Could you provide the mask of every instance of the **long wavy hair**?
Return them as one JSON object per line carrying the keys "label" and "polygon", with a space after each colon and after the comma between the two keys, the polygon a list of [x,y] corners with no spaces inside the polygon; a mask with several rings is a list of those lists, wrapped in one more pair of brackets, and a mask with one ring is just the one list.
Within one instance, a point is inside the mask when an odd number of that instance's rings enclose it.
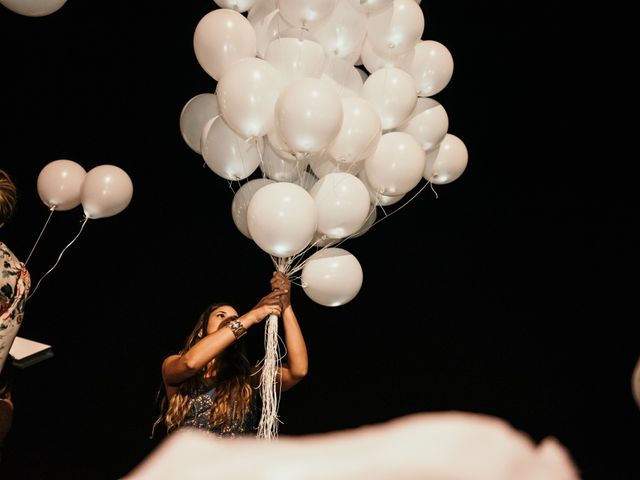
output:
{"label": "long wavy hair", "polygon": [[[252,368],[246,354],[246,347],[242,338],[225,349],[223,353],[216,358],[213,368],[213,375],[216,393],[210,415],[210,423],[213,428],[223,431],[230,429],[235,430],[242,428],[254,402],[254,389],[251,383]],[[192,400],[205,385],[205,375],[209,372],[210,366],[206,365],[198,374],[182,383],[171,399],[167,401],[166,391],[161,406],[162,413],[159,419],[163,421],[168,433],[180,427],[183,423],[190,409]],[[186,352],[207,335],[207,328],[210,315],[217,308],[231,304],[223,302],[217,302],[209,306],[201,313],[180,354]],[[232,320],[230,317],[221,326]]]}
{"label": "long wavy hair", "polygon": [[0,224],[6,223],[12,216],[16,207],[17,201],[17,188],[10,175],[5,171],[0,169]]}

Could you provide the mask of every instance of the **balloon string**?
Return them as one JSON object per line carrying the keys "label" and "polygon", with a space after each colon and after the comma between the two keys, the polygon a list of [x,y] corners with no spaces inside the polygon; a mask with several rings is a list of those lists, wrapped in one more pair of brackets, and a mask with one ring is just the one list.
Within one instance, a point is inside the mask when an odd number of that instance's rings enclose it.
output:
{"label": "balloon string", "polygon": [[25,266],[27,265],[36,247],[46,228],[52,216],[55,209],[55,205],[50,207],[50,212],[48,217],[42,229],[27,258],[25,262],[24,261]]}
{"label": "balloon string", "polygon": [[[267,147],[267,140],[263,139],[262,149],[259,148],[259,145],[256,139],[255,145],[258,153],[259,159],[259,164],[261,171],[261,178],[267,178],[267,173],[266,175],[267,170],[266,165],[264,162],[264,154]],[[254,137],[250,137],[244,141],[249,142]]]}
{"label": "balloon string", "polygon": [[436,199],[438,199],[438,195],[433,186],[433,184],[429,179],[428,183],[430,184],[430,187],[433,193],[434,194]]}
{"label": "balloon string", "polygon": [[[388,215],[378,200],[375,206],[381,208],[384,214],[385,215],[371,224],[370,229],[384,219],[395,213],[417,197],[427,185],[432,185],[430,181],[427,181],[414,195]],[[353,237],[357,232],[353,233],[341,239],[335,244],[331,244],[323,245],[318,251],[323,250],[329,247],[338,247],[347,240]],[[308,257],[303,260],[298,262],[289,272],[292,275],[303,269],[310,257]],[[308,250],[317,244],[320,240],[325,239],[324,236],[312,243],[304,250],[294,258],[300,259]],[[373,212],[371,210],[365,220],[365,222]],[[430,187],[433,191],[433,186]]]}
{"label": "balloon string", "polygon": [[[372,227],[377,224],[384,219],[385,219],[399,211],[399,210],[403,208],[410,202],[416,198],[427,186],[431,184],[431,182],[427,181],[412,197],[397,208],[395,210],[388,214],[382,209],[385,214],[384,216],[376,221],[372,224]],[[433,186],[432,189],[433,191]],[[437,194],[436,197],[437,199]],[[382,205],[377,205],[380,206]]]}
{"label": "balloon string", "polygon": [[[308,258],[301,261],[307,252],[312,248],[316,246],[322,240],[326,238],[326,236],[322,236],[317,239],[313,242],[309,244],[306,248],[297,254],[293,256],[288,258],[288,264],[286,270],[282,271],[285,273],[293,274],[297,272],[302,269]],[[321,248],[322,249],[326,248],[329,245],[326,245]],[[293,267],[291,268],[292,263]]]}
{"label": "balloon string", "polygon": [[235,195],[237,191],[238,190],[234,189],[234,184],[236,184],[238,185],[238,189],[242,186],[241,182],[238,180],[230,180],[228,179],[227,181],[229,189],[231,190],[233,196],[234,195]]}
{"label": "balloon string", "polygon": [[65,246],[58,257],[57,261],[55,263],[40,279],[37,283],[34,289],[27,298],[28,301],[37,290],[39,286],[42,281],[58,264],[61,258],[64,253],[77,239],[81,233],[84,227],[87,222],[89,217],[85,216],[79,231],[70,243]]}

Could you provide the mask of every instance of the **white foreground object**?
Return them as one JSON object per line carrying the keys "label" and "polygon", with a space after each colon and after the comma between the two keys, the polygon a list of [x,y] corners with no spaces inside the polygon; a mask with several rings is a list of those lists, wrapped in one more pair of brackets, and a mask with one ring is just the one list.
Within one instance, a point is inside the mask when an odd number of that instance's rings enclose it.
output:
{"label": "white foreground object", "polygon": [[276,440],[257,439],[253,437],[221,438],[193,429],[180,430],[171,435],[122,480],[194,480],[208,478],[326,480],[366,479],[371,480],[524,480],[579,480],[579,474],[566,449],[553,438],[546,438],[538,446],[525,434],[514,429],[501,419],[485,415],[461,412],[412,414],[385,423],[329,433],[303,436],[281,436]]}

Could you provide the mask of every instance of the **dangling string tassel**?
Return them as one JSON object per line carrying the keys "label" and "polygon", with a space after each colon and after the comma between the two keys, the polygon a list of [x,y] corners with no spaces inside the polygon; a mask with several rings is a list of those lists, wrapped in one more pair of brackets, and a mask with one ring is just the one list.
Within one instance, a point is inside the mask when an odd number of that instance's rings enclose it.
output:
{"label": "dangling string tassel", "polygon": [[[274,439],[278,437],[278,426],[280,421],[278,415],[280,396],[280,384],[277,377],[282,365],[282,356],[280,355],[278,329],[278,317],[274,315],[270,315],[266,321],[264,346],[265,348],[265,357],[263,361],[261,379],[259,387],[262,400],[262,413],[258,427],[257,438]],[[286,273],[286,269],[289,264],[286,259],[278,258],[277,261],[272,257],[277,268],[281,272]]]}
{"label": "dangling string tassel", "polygon": [[260,386],[260,391],[262,399],[262,413],[258,428],[258,438],[273,439],[277,438],[278,434],[278,425],[279,421],[278,412],[280,395],[279,384],[277,377],[281,362],[279,351],[278,334],[278,317],[274,315],[270,315],[266,321],[265,344],[265,356],[262,368],[262,372]]}

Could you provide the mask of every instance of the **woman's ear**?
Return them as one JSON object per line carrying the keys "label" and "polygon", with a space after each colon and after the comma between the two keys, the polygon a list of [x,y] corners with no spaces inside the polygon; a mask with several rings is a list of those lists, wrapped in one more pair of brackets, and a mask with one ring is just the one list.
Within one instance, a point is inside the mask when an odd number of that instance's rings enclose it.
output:
{"label": "woman's ear", "polygon": [[208,319],[205,319],[200,326],[197,336],[198,338],[202,338],[205,334],[207,325],[208,325]]}

